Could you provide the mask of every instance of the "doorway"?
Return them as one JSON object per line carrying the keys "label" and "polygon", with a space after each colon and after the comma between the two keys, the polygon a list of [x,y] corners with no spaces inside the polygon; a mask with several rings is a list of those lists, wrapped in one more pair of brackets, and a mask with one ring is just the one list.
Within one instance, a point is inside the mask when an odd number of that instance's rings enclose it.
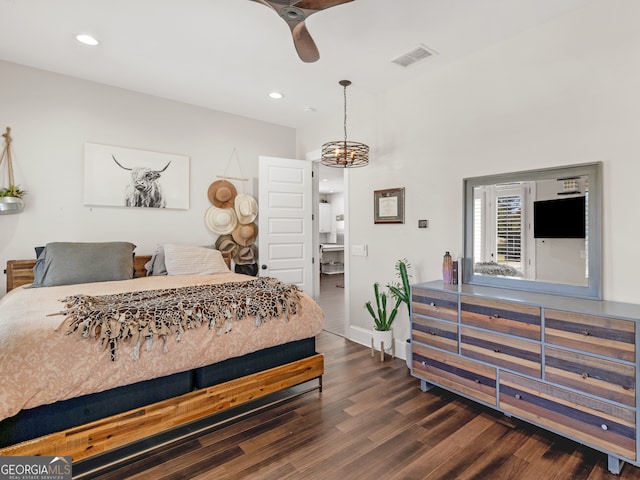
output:
{"label": "doorway", "polygon": [[319,294],[317,299],[318,303],[325,313],[325,330],[338,335],[346,337],[345,306],[345,269],[348,264],[345,260],[345,181],[343,169],[327,167],[319,163],[318,174],[318,238],[320,266],[319,271]]}

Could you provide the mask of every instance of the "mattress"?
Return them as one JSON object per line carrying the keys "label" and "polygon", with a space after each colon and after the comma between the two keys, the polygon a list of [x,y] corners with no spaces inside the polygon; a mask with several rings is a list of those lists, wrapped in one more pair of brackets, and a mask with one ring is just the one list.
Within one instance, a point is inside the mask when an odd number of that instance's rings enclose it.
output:
{"label": "mattress", "polygon": [[126,341],[119,346],[119,358],[115,361],[111,361],[109,349],[95,341],[76,334],[68,335],[61,325],[66,318],[59,314],[65,305],[60,300],[71,295],[99,295],[230,282],[248,281],[255,278],[230,272],[212,275],[159,276],[128,280],[37,288],[21,287],[11,291],[0,300],[0,375],[3,379],[0,395],[0,419],[11,417],[22,410],[195,369],[267,348],[315,336],[323,329],[324,315],[318,305],[301,291],[300,307],[294,316],[270,318],[258,326],[252,317],[233,322],[230,332],[220,335],[204,326],[183,332],[179,342],[171,336],[164,346],[160,341],[153,342],[149,350],[141,350],[138,360],[134,358],[134,346]]}

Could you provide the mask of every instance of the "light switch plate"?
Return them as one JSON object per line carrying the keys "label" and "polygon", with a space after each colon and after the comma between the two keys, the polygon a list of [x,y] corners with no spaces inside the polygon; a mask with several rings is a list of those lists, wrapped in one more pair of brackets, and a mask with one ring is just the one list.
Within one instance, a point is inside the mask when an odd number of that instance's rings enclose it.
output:
{"label": "light switch plate", "polygon": [[368,253],[368,249],[366,244],[362,244],[364,245],[351,245],[351,252],[352,256],[361,256],[366,257]]}

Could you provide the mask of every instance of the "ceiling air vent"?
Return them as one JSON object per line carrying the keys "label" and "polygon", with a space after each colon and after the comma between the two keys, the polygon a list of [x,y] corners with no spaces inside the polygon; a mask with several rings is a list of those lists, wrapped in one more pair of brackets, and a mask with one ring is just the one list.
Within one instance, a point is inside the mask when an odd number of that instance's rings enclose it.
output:
{"label": "ceiling air vent", "polygon": [[419,46],[404,54],[392,60],[392,62],[403,67],[407,67],[432,56],[437,53],[423,45],[419,45]]}

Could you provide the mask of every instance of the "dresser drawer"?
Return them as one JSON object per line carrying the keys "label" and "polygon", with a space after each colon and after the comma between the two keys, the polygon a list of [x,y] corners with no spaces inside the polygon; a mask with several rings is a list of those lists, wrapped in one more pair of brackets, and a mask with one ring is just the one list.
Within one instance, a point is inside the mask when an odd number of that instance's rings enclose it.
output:
{"label": "dresser drawer", "polygon": [[607,360],[551,347],[547,347],[545,351],[545,380],[550,381],[607,399],[631,406],[635,406],[635,385],[636,371],[635,366]]}
{"label": "dresser drawer", "polygon": [[458,352],[458,324],[413,315],[412,320],[412,341],[422,343],[456,353]]}
{"label": "dresser drawer", "polygon": [[466,356],[517,372],[541,378],[541,345],[533,342],[461,326],[461,353]]}
{"label": "dresser drawer", "polygon": [[548,343],[628,361],[635,362],[635,322],[631,321],[562,311],[551,309],[545,309],[545,339]]}
{"label": "dresser drawer", "polygon": [[461,393],[496,407],[496,369],[450,353],[444,352],[425,346],[412,343],[412,358],[413,374],[425,380],[448,389]]}
{"label": "dresser drawer", "polygon": [[540,307],[468,296],[462,295],[461,300],[461,323],[534,340],[541,340],[541,311]]}
{"label": "dresser drawer", "polygon": [[499,394],[500,408],[506,412],[562,434],[567,435],[592,446],[632,460],[636,460],[636,427],[634,410],[613,405],[553,386],[506,372],[502,372],[500,377]]}
{"label": "dresser drawer", "polygon": [[458,322],[458,295],[454,293],[436,291],[432,290],[413,287],[411,292],[412,294],[412,313],[438,318],[454,322]]}

